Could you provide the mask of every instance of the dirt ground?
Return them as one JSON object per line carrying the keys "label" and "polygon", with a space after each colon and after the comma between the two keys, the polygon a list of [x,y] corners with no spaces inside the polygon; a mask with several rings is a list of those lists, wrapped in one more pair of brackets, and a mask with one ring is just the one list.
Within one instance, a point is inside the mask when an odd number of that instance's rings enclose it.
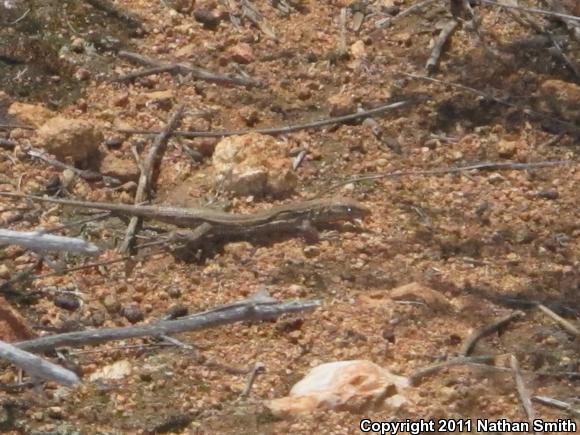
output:
{"label": "dirt ground", "polygon": [[[254,1],[267,23],[261,30],[244,19],[237,28],[225,14],[228,2],[196,1],[191,11],[179,2],[135,0],[115,3],[140,19],[146,30],[123,41],[124,48],[156,59],[184,60],[220,74],[244,73],[266,86],[227,86],[164,73],[136,80],[134,83],[112,83],[107,79],[139,68],[103,49],[99,54],[109,70],[90,69],[80,76],[82,88],[72,101],[48,98],[46,92],[18,95],[14,88],[3,90],[17,101],[43,104],[68,117],[109,123],[107,140],[122,139],[115,154],[132,159],[132,148],[150,144],[150,137],[121,135],[114,128],[161,129],[178,103],[190,111],[181,128],[191,130],[247,129],[298,124],[384,103],[416,97],[416,104],[374,117],[383,133],[377,138],[368,123],[341,124],[274,137],[283,151],[307,150],[305,160],[297,167],[298,189],[289,198],[237,198],[215,189],[208,180],[212,162],[208,157],[217,139],[172,139],[161,166],[156,202],[190,207],[209,203],[229,204],[232,212],[246,212],[316,196],[346,178],[372,173],[441,169],[483,162],[540,162],[569,160],[571,163],[531,170],[476,170],[430,176],[401,176],[345,184],[325,194],[353,197],[373,210],[361,224],[323,232],[317,243],[291,236],[261,243],[231,242],[212,255],[193,262],[164,252],[15,285],[18,295],[5,295],[30,327],[56,328],[73,319],[88,327],[128,326],[126,307],[138,307],[147,323],[163,317],[174,306],[186,306],[191,313],[244,298],[265,286],[276,299],[321,299],[320,310],[281,318],[277,322],[242,323],[176,337],[196,349],[154,346],[150,339],[89,346],[65,352],[86,377],[118,361],[128,361],[132,371],[119,381],[87,382],[71,391],[49,384],[44,389],[7,388],[16,381],[16,369],[5,365],[0,373],[4,429],[15,433],[357,433],[360,419],[506,418],[513,421],[526,421],[511,372],[461,366],[438,371],[407,393],[408,403],[400,410],[322,411],[301,417],[276,418],[263,406],[265,400],[281,397],[312,368],[327,361],[368,359],[402,376],[456,356],[473,331],[519,309],[522,318],[478,342],[474,355],[516,355],[531,395],[549,396],[580,407],[580,341],[534,306],[539,301],[574,324],[580,325],[580,174],[578,170],[580,78],[554,52],[533,42],[538,34],[514,20],[511,14],[489,6],[477,6],[483,43],[476,31],[463,24],[455,31],[433,78],[480,89],[488,98],[457,87],[408,77],[422,74],[443,20],[450,18],[446,2],[435,3],[393,22],[392,27],[375,27],[387,14],[368,14],[357,32],[347,23],[347,32],[341,33],[340,8],[357,11],[348,1],[299,1],[286,17],[273,7],[277,2]],[[44,193],[51,178],[63,172],[40,161],[26,158],[20,144],[14,150],[0,149],[0,190]],[[71,221],[71,210],[57,208],[48,213],[20,213],[16,219],[12,201],[2,200],[2,227],[24,230]],[[449,304],[439,309],[424,303],[400,303],[388,298],[391,290],[414,281],[437,291]],[[72,189],[71,196],[97,201],[130,202],[130,194],[79,178]],[[83,237],[110,248],[123,237],[124,223],[113,218],[84,227]],[[2,278],[13,278],[15,273],[29,268],[37,257],[20,249],[4,248],[1,259],[8,272]],[[81,291],[83,304],[75,310],[64,309],[51,288]],[[580,60],[578,43],[571,40],[563,27],[534,14],[534,19],[566,38],[572,63]],[[267,371],[258,378],[249,398],[239,399],[247,377],[244,373],[259,360]],[[140,94],[171,90],[174,96],[168,104],[141,104]],[[113,249],[90,260],[74,256],[65,259],[67,268],[120,257]],[[370,1],[367,8],[377,13],[391,6],[404,10],[416,2],[406,1]],[[534,403],[538,418],[556,422],[566,412]],[[69,44],[89,31],[77,22],[59,36]],[[200,10],[221,18],[215,28],[199,21]],[[196,162],[182,150],[184,144],[206,156]],[[50,273],[48,265],[38,266],[36,274]],[[35,210],[44,212],[52,207],[35,204]],[[41,294],[32,302],[21,295]],[[78,228],[62,233],[79,235]]]}

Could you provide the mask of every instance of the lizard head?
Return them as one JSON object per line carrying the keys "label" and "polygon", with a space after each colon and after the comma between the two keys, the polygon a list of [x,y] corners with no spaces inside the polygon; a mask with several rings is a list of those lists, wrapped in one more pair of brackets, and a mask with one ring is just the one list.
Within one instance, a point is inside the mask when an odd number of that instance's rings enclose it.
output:
{"label": "lizard head", "polygon": [[352,220],[366,217],[371,214],[370,209],[357,201],[347,198],[337,197],[339,198],[333,198],[326,200],[327,204],[324,208],[324,212],[327,216],[328,220]]}

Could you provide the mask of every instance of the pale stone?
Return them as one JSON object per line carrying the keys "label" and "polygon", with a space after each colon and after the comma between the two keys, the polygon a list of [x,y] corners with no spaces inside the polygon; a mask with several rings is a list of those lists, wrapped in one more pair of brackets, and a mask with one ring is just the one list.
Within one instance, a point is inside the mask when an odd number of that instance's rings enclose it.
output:
{"label": "pale stone", "polygon": [[104,139],[101,127],[97,124],[87,121],[56,116],[45,123],[38,129],[34,144],[61,159],[71,157],[75,162],[84,161],[97,154],[99,146]]}
{"label": "pale stone", "polygon": [[352,361],[340,361],[323,364],[312,369],[303,379],[293,386],[288,396],[270,401],[266,405],[274,415],[279,416],[293,415],[314,412],[318,410],[347,410],[353,412],[361,411],[370,406],[388,409],[392,411],[397,410],[407,402],[406,398],[400,393],[411,384],[407,378],[398,376],[370,361],[364,360],[354,360]]}
{"label": "pale stone", "polygon": [[389,291],[389,296],[394,300],[400,300],[422,302],[434,309],[444,310],[450,308],[451,304],[446,297],[439,292],[415,282],[401,286]]}
{"label": "pale stone", "polygon": [[8,111],[8,115],[10,116],[18,122],[24,125],[35,127],[39,127],[51,118],[55,116],[54,112],[44,107],[45,106],[16,102],[15,102],[10,105]]}
{"label": "pale stone", "polygon": [[213,162],[217,187],[222,187],[238,194],[247,196],[251,195],[260,196],[266,194],[281,195],[289,193],[295,189],[297,182],[297,178],[291,167],[291,161],[274,138],[256,133],[251,133],[246,135],[223,138],[217,145],[213,155]]}

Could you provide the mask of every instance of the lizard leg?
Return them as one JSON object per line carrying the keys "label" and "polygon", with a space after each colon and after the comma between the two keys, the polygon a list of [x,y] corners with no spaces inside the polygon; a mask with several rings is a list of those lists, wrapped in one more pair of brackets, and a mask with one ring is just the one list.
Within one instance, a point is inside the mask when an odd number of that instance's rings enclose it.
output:
{"label": "lizard leg", "polygon": [[320,238],[319,233],[313,223],[309,220],[303,220],[298,228],[301,233],[306,241],[313,244],[318,242]]}
{"label": "lizard leg", "polygon": [[185,244],[188,251],[194,252],[203,247],[203,242],[212,232],[213,228],[211,224],[206,222],[196,227],[193,231],[185,231],[183,230],[177,231],[173,234],[172,239],[174,241],[180,242]]}

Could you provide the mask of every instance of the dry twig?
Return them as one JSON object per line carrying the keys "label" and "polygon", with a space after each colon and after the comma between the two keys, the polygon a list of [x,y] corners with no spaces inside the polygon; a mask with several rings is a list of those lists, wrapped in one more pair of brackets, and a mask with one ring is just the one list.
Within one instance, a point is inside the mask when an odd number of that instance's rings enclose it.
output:
{"label": "dry twig", "polygon": [[570,404],[550,397],[542,396],[532,396],[531,400],[538,403],[565,411],[576,418],[580,418],[580,409],[576,409]]}
{"label": "dry twig", "polygon": [[175,74],[190,75],[196,79],[219,84],[231,84],[245,86],[262,86],[262,84],[254,80],[245,77],[237,76],[229,76],[217,74],[201,68],[185,63],[166,63],[154,60],[140,54],[126,51],[119,51],[118,56],[135,63],[154,68],[167,68],[167,71]]}
{"label": "dry twig", "polygon": [[488,325],[473,332],[469,337],[464,343],[459,353],[460,356],[469,356],[474,349],[477,343],[480,339],[485,337],[497,331],[505,326],[512,321],[518,319],[522,318],[524,314],[521,312],[514,312],[510,314],[499,319]]}
{"label": "dry twig", "polygon": [[487,170],[526,170],[558,166],[577,163],[573,161],[546,161],[544,162],[516,163],[506,162],[495,162],[481,163],[460,167],[442,168],[430,170],[410,171],[394,171],[385,173],[371,174],[349,178],[338,183],[319,193],[317,197],[323,195],[344,185],[364,181],[375,180],[384,178],[388,178],[408,176],[431,176],[458,173],[475,170],[483,171]]}
{"label": "dry twig", "polygon": [[572,15],[541,9],[536,8],[532,8],[516,5],[511,5],[503,3],[499,3],[491,0],[479,0],[483,3],[507,9],[512,9],[519,10],[531,13],[555,17],[572,21],[580,22],[580,17]]}
{"label": "dry twig", "polygon": [[475,357],[459,357],[440,363],[416,370],[409,376],[410,384],[416,386],[426,377],[434,374],[444,369],[451,367],[464,365],[472,363],[483,363],[492,361],[496,358],[493,356],[477,356]]}
{"label": "dry twig", "polygon": [[499,104],[516,109],[525,114],[530,115],[556,123],[567,129],[566,131],[578,133],[580,132],[580,127],[574,123],[562,120],[554,117],[549,114],[544,113],[512,103],[503,99],[496,97],[474,88],[457,83],[440,80],[430,77],[406,73],[401,73],[401,74],[409,77],[415,79],[428,81],[439,84],[452,87],[466,91],[496,102]]}
{"label": "dry twig", "polygon": [[513,372],[514,376],[519,397],[525,412],[531,425],[535,418],[535,413],[532,405],[529,393],[525,385],[522,374],[520,370],[519,363],[517,359],[514,355],[510,355],[510,366]]}
{"label": "dry twig", "polygon": [[[137,191],[135,197],[135,204],[137,205],[144,202],[152,189],[156,182],[161,161],[166,149],[168,141],[171,136],[181,121],[184,111],[184,106],[180,105],[177,109],[168,122],[165,128],[156,138],[143,165],[143,170],[140,175]],[[137,217],[132,217],[128,226],[125,238],[120,248],[120,252],[127,252],[130,248],[133,242],[134,237],[142,220]]]}
{"label": "dry twig", "polygon": [[53,235],[40,231],[25,232],[21,231],[15,231],[4,229],[0,229],[0,245],[18,245],[34,251],[47,251],[70,252],[80,253],[89,255],[93,255],[99,252],[99,247],[82,239]]}
{"label": "dry twig", "polygon": [[443,49],[445,45],[449,39],[453,34],[459,25],[458,21],[454,20],[449,20],[441,30],[440,33],[436,39],[429,58],[426,63],[425,68],[427,74],[431,74],[437,70],[439,62]]}
{"label": "dry twig", "polygon": [[21,349],[11,344],[0,341],[0,357],[8,361],[28,373],[28,375],[39,380],[56,382],[66,386],[72,386],[80,383],[79,377],[73,372]]}
{"label": "dry twig", "polygon": [[[238,135],[248,134],[253,132],[268,135],[280,135],[313,128],[318,128],[329,125],[343,123],[353,121],[392,110],[404,107],[413,103],[423,101],[423,99],[410,99],[380,106],[375,108],[337,117],[328,118],[308,123],[295,125],[284,127],[278,127],[247,130],[202,131],[175,131],[173,135],[188,138],[216,138]],[[119,129],[116,131],[128,134],[133,134],[152,135],[159,134],[159,131],[151,130],[125,129]]]}
{"label": "dry twig", "polygon": [[575,326],[571,323],[557,314],[553,311],[544,305],[540,303],[537,306],[543,313],[547,315],[555,321],[561,326],[569,333],[577,337],[580,337],[580,330]]}
{"label": "dry twig", "polygon": [[98,344],[110,341],[149,336],[168,335],[185,332],[191,332],[225,325],[238,322],[269,320],[286,313],[292,313],[315,309],[320,306],[320,301],[315,300],[311,301],[298,301],[275,303],[262,303],[250,302],[246,304],[233,305],[229,308],[212,310],[185,318],[142,325],[117,328],[106,328],[95,330],[73,332],[49,336],[15,343],[18,348],[32,352],[42,352],[65,346],[78,346]]}

